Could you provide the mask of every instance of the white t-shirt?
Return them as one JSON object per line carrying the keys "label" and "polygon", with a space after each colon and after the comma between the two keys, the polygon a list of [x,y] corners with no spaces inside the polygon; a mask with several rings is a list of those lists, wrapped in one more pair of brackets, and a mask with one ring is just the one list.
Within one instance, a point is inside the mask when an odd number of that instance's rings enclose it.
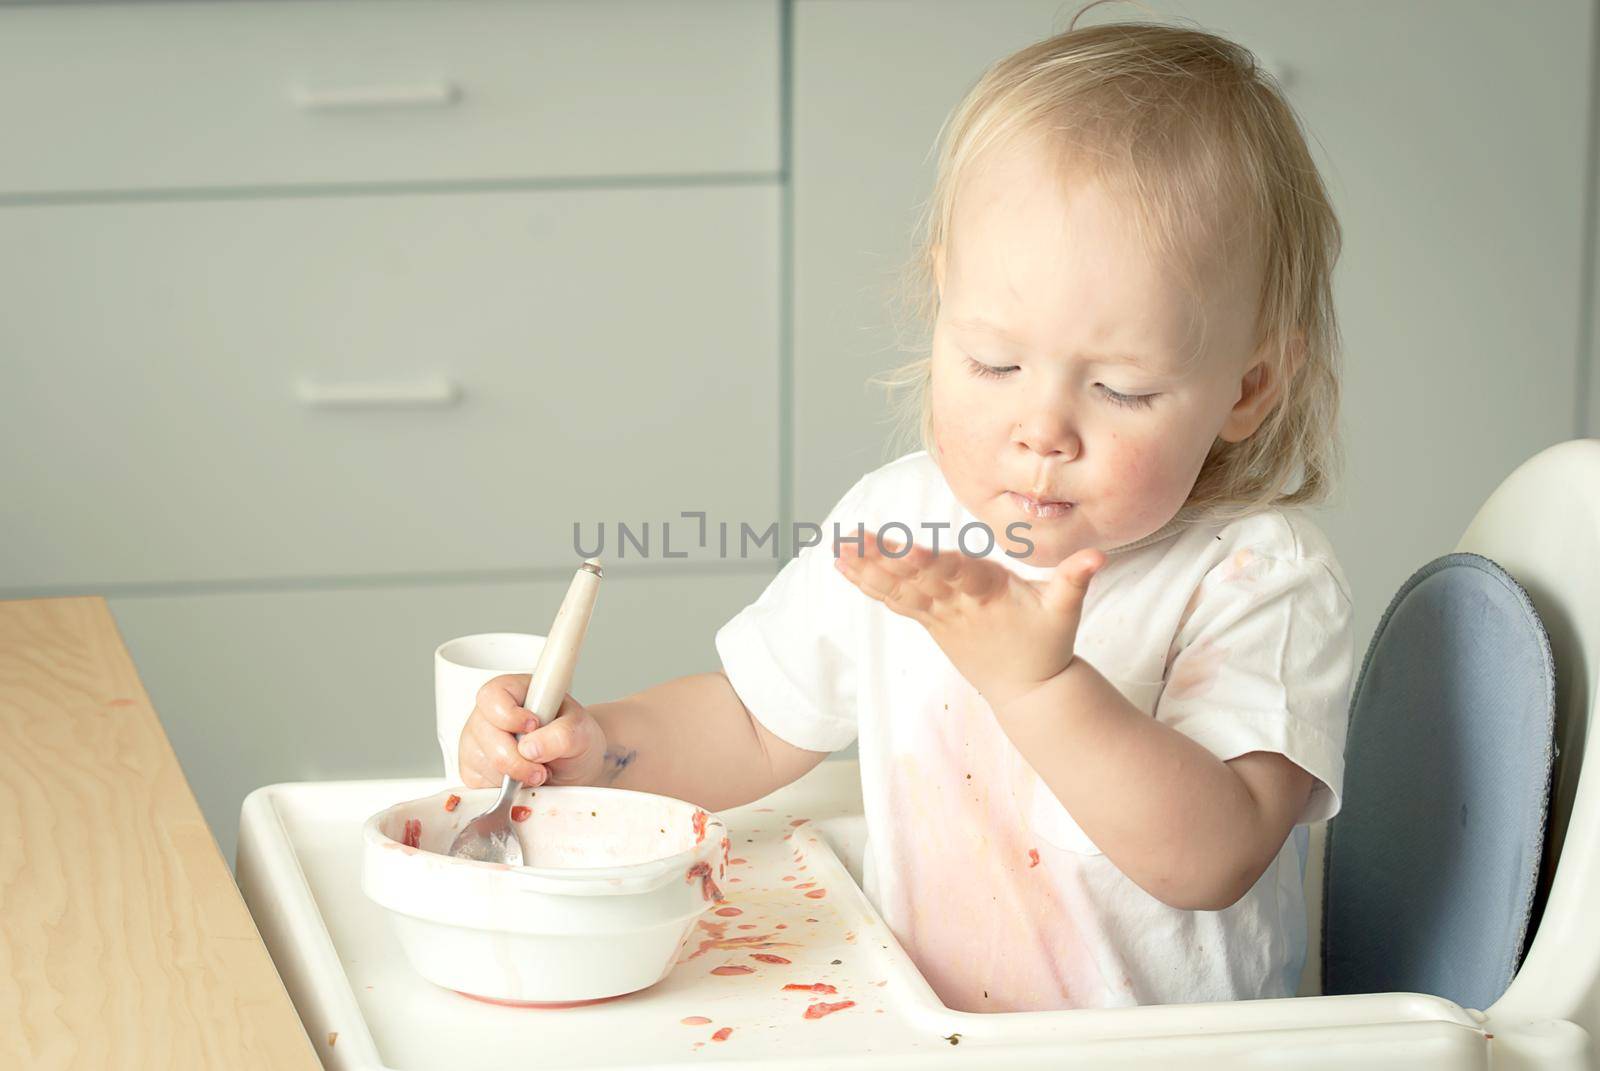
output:
{"label": "white t-shirt", "polygon": [[[917,622],[894,613],[853,587],[833,566],[835,522],[844,537],[898,520],[926,547],[938,522],[942,550],[975,518],[961,506],[928,453],[917,451],[869,474],[851,488],[822,525],[822,541],[788,563],[759,598],[720,629],[715,640],[726,674],[745,705],[774,734],[803,749],[832,752],[858,740],[867,830],[866,893],[946,1005],[965,1011],[1014,1011],[1293,996],[1305,955],[1304,831],[1298,829],[1246,896],[1222,912],[1169,908],[1128,879],[1100,852],[1005,736],[988,706]],[[1257,750],[1283,753],[1318,780],[1299,822],[1326,820],[1338,810],[1353,652],[1349,588],[1324,536],[1298,513],[1272,510],[1224,525],[1170,525],[1144,539],[1112,551],[1087,592],[1075,649],[1136,705],[1226,760]],[[1051,572],[1007,557],[1003,532],[989,557],[1031,580]],[[980,553],[988,541],[973,529],[966,549]]]}

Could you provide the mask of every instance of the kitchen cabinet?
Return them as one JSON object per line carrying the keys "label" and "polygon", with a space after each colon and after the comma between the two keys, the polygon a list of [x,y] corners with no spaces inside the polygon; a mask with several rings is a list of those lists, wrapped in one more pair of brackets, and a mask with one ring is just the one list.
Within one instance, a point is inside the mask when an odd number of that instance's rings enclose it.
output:
{"label": "kitchen cabinet", "polygon": [[545,567],[574,560],[572,524],[664,522],[689,509],[752,522],[777,517],[778,192],[766,186],[511,191],[0,207],[0,288],[10,303],[0,329],[12,389],[0,397],[0,419],[27,454],[23,464],[0,467],[0,510],[14,552],[0,560],[0,587],[160,584]]}
{"label": "kitchen cabinet", "polygon": [[606,1],[388,0],[378,4],[332,0],[197,2],[8,5],[0,35],[0,64],[8,90],[0,99],[0,129],[7,130],[7,151],[0,155],[0,192],[54,194],[373,183],[572,182],[716,173],[774,176],[779,167],[779,6],[743,0]]}

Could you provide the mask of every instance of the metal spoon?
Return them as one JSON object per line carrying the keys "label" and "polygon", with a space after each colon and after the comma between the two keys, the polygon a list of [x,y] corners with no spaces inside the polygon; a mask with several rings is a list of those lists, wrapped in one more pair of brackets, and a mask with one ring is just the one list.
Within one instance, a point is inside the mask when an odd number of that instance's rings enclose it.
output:
{"label": "metal spoon", "polygon": [[[602,574],[599,559],[588,559],[580,566],[558,611],[531,677],[524,708],[533,713],[542,728],[554,718],[570,686],[577,658],[594,604]],[[520,867],[523,863],[522,846],[511,827],[510,814],[518,783],[508,775],[503,782],[500,795],[495,805],[469,822],[454,839],[447,855]]]}

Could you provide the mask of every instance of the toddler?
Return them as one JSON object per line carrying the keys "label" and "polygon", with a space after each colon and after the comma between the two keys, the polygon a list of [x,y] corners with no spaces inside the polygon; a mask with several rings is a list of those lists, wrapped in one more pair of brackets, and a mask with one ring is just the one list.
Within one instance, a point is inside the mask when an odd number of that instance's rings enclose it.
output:
{"label": "toddler", "polygon": [[600,784],[670,794],[716,810],[759,799],[856,739],[868,832],[866,892],[944,1003],[962,1011],[1010,1011],[1293,996],[1306,950],[1302,827],[1338,811],[1352,647],[1349,589],[1326,539],[1297,508],[1324,497],[1333,469],[1337,334],[1330,292],[1340,230],[1294,115],[1243,48],[1194,29],[1128,23],[1070,30],[1006,58],[987,72],[947,121],[919,261],[932,333],[926,356],[903,370],[924,447],[860,478],[828,515],[820,544],[806,548],[715,638],[724,671],[680,679],[589,709],[568,698],[555,722],[524,737],[526,676],[502,676],[484,687],[459,739],[459,772],[468,786],[492,785],[507,773],[530,784]]}

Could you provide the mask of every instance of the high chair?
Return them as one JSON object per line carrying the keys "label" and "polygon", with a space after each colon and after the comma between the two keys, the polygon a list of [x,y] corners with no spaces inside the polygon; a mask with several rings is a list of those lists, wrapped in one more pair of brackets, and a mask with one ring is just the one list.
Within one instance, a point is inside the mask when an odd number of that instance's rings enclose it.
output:
{"label": "high chair", "polygon": [[[1600,772],[1600,732],[1591,741],[1600,669],[1600,440],[1575,440],[1547,449],[1518,468],[1486,501],[1455,548],[1457,555],[1477,555],[1501,567],[1523,591],[1499,594],[1501,612],[1479,603],[1465,609],[1515,614],[1515,601],[1532,602],[1553,658],[1553,681],[1530,651],[1502,652],[1528,694],[1510,697],[1480,666],[1458,669],[1481,694],[1425,695],[1390,681],[1388,700],[1433,708],[1442,747],[1503,740],[1503,753],[1429,756],[1427,742],[1413,739],[1405,755],[1374,754],[1372,746],[1390,736],[1406,745],[1408,709],[1363,709],[1359,682],[1346,757],[1346,810],[1331,822],[1326,874],[1309,874],[1308,894],[1331,952],[1320,973],[1341,992],[1360,992],[1385,979],[1429,980],[1432,993],[1488,1004],[1466,1012],[1485,1034],[1487,1063],[1495,1067],[1582,1067],[1595,1061],[1590,1035],[1600,1028],[1600,920],[1587,905],[1600,891],[1600,787],[1580,776],[1586,758]],[[1391,619],[1417,636],[1428,632],[1444,605],[1439,596],[1406,619],[1401,598],[1389,609],[1363,669],[1434,680],[1441,671],[1398,656],[1384,667],[1381,648]],[[1496,973],[1516,958],[1521,889],[1500,887],[1520,870],[1533,881],[1526,855],[1543,833],[1544,849],[1524,958],[1508,981]],[[1397,840],[1413,845],[1411,865],[1461,866],[1448,880],[1398,873],[1406,853],[1380,841],[1390,795],[1399,801],[1390,824],[1420,816],[1428,828],[1393,830]],[[1403,764],[1419,779],[1446,778],[1451,784],[1413,794],[1402,786],[1388,795],[1375,777],[1392,778]],[[1445,793],[1494,815],[1502,829],[1469,822],[1467,804],[1461,803],[1460,825],[1437,805]],[[1407,583],[1402,595],[1449,567],[1488,572],[1487,562],[1454,557],[1435,562]],[[1372,895],[1378,886],[1440,895],[1421,903],[1382,905]],[[1555,698],[1554,752],[1547,803],[1542,758],[1550,751],[1549,723],[1535,715],[1548,705],[1547,685]],[[1482,717],[1530,714],[1520,722],[1450,727],[1447,719],[1470,713]],[[1548,806],[1541,832],[1537,814],[1511,802],[1520,796]],[[1389,944],[1364,939],[1364,921]],[[1341,939],[1358,946],[1341,958],[1335,944]],[[1428,920],[1433,905],[1452,919]],[[1314,996],[1307,1005],[1350,998]],[[1527,644],[1509,633],[1495,642]],[[1407,810],[1404,802],[1418,795],[1423,802]],[[1383,963],[1385,953],[1407,962]]]}

